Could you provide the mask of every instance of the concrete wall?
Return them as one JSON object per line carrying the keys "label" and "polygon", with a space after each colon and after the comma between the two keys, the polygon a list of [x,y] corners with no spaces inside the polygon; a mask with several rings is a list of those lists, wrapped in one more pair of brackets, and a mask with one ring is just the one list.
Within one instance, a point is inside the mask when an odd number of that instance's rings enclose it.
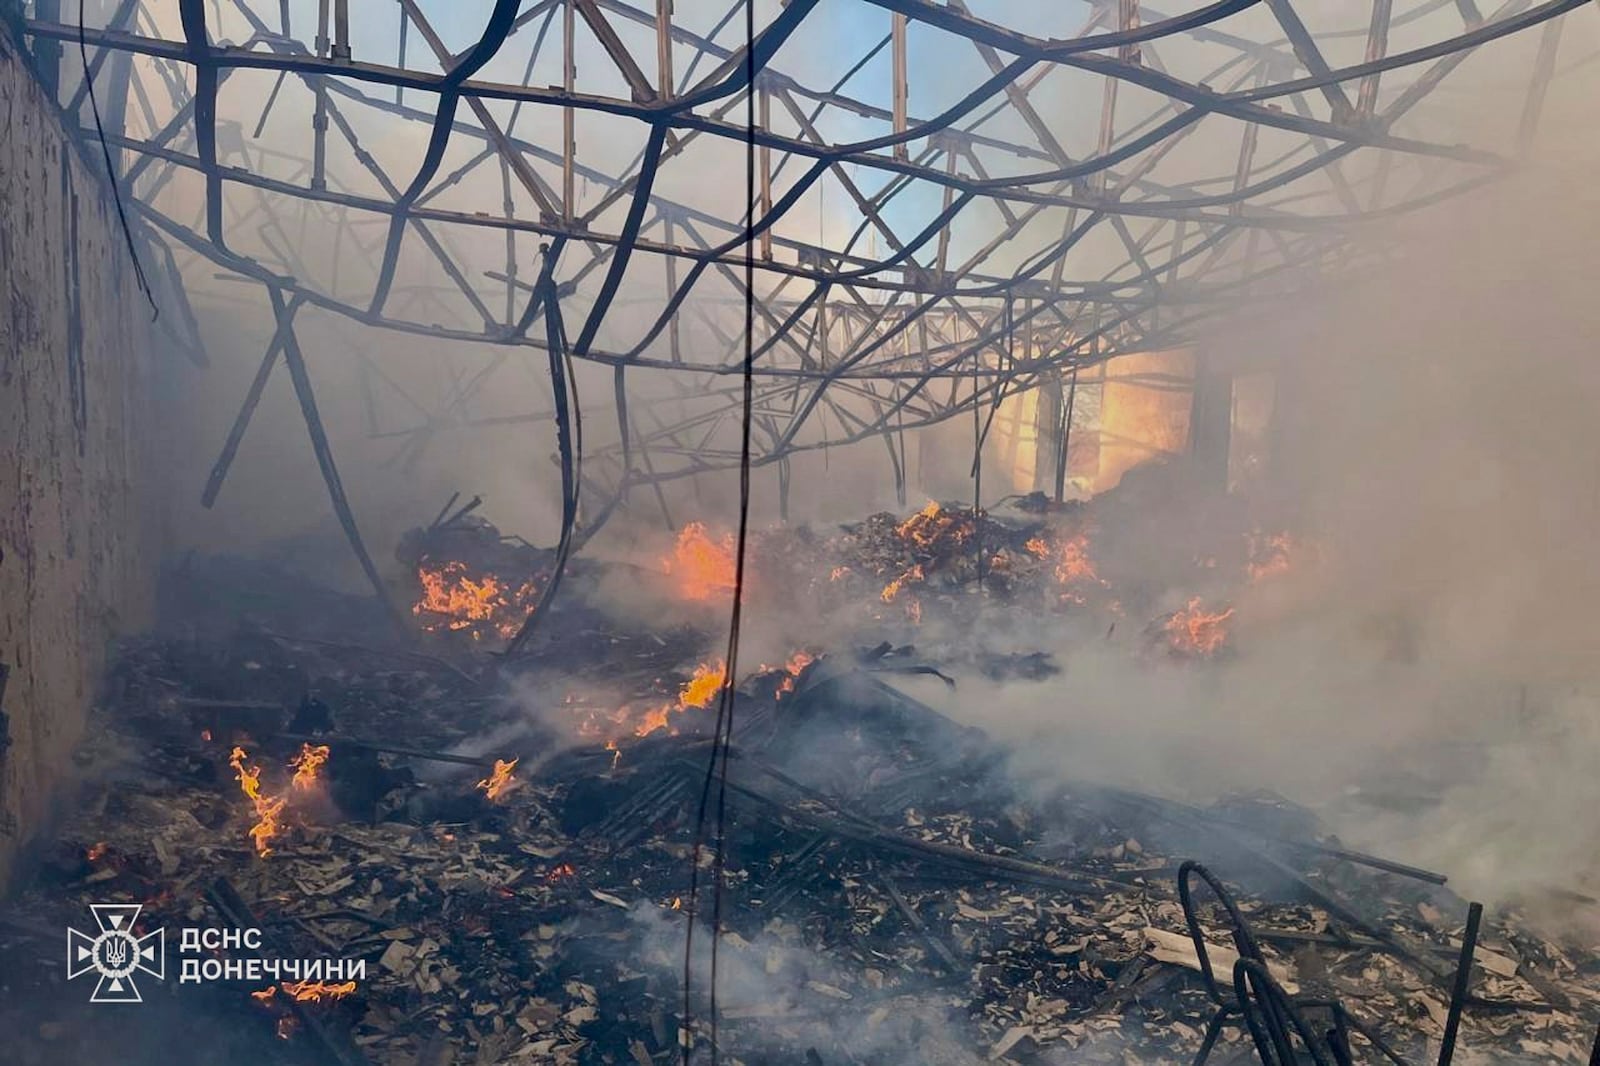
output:
{"label": "concrete wall", "polygon": [[0,889],[7,883],[20,846],[46,826],[52,795],[83,732],[111,635],[142,623],[152,602],[156,554],[151,520],[163,512],[143,479],[149,464],[148,428],[158,423],[150,396],[152,345],[149,308],[139,291],[108,189],[79,153],[9,37],[0,27],[0,553],[0,664],[10,669],[3,697],[5,740],[0,756]]}

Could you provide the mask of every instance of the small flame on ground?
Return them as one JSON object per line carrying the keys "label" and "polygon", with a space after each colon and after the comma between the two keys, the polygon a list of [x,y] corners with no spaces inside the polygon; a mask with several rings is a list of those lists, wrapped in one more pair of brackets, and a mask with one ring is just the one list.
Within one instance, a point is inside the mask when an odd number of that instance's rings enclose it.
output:
{"label": "small flame on ground", "polygon": [[1059,545],[1055,568],[1055,576],[1058,582],[1065,584],[1090,581],[1104,583],[1100,578],[1088,554],[1088,538],[1086,534],[1079,533],[1062,541]]}
{"label": "small flame on ground", "polygon": [[[672,727],[674,717],[692,709],[705,709],[711,707],[720,694],[727,680],[726,663],[719,661],[698,663],[689,679],[682,683],[675,698],[640,711],[627,703],[613,710],[587,708],[585,720],[578,726],[580,734],[598,739],[605,737],[605,750],[613,752],[611,767],[617,766],[622,758],[618,739],[629,734],[636,738],[642,738]],[[781,668],[763,665],[757,673],[771,673],[781,669],[784,673],[774,694],[780,696],[793,691],[798,677],[815,658],[804,650],[793,653]],[[572,704],[581,702],[570,695],[565,702]]]}
{"label": "small flame on ground", "polygon": [[922,582],[925,576],[921,564],[916,564],[887,584],[880,593],[880,599],[885,603],[893,603],[908,582]]}
{"label": "small flame on ground", "polygon": [[495,759],[493,771],[489,777],[479,781],[476,787],[484,792],[490,801],[496,801],[514,785],[516,780],[513,770],[521,758],[515,757],[508,760]]}
{"label": "small flame on ground", "polygon": [[546,883],[553,883],[557,881],[576,876],[577,872],[576,868],[569,863],[561,863],[549,871],[546,875]]}
{"label": "small flame on ground", "polygon": [[286,995],[300,1002],[320,1002],[325,999],[340,999],[354,992],[357,987],[357,982],[351,981],[335,984],[318,981],[281,982],[280,986]]}
{"label": "small flame on ground", "polygon": [[815,661],[815,656],[803,650],[795,652],[783,666],[784,674],[778,685],[775,695],[780,698],[785,695],[794,691],[798,678],[811,663]]}
{"label": "small flame on ground", "polygon": [[1206,611],[1199,596],[1190,599],[1184,609],[1177,611],[1168,618],[1163,627],[1172,649],[1189,654],[1212,655],[1227,641],[1227,623],[1234,613],[1234,608],[1229,607],[1219,612]]}
{"label": "small flame on ground", "polygon": [[836,582],[844,578],[851,572],[851,567],[842,565],[833,568],[830,574],[829,582]]}
{"label": "small flame on ground", "polygon": [[235,746],[230,756],[230,765],[234,770],[242,792],[250,799],[257,818],[249,833],[260,856],[265,857],[271,853],[270,841],[280,830],[278,819],[287,801],[285,797],[274,798],[263,795],[260,784],[261,769],[257,766],[246,766],[247,752],[241,747]]}
{"label": "small flame on ground", "polygon": [[85,855],[87,861],[91,863],[97,862],[107,853],[109,846],[107,842],[102,841],[94,844],[86,850]]}
{"label": "small flame on ground", "polygon": [[[1053,560],[1053,575],[1058,585],[1070,587],[1094,584],[1109,588],[1109,582],[1100,577],[1089,553],[1089,539],[1086,533],[1079,532],[1062,538],[1053,544],[1043,534],[1030,538],[1025,545],[1027,552],[1042,560]],[[1064,595],[1077,602],[1083,602],[1083,597],[1070,591]]]}
{"label": "small flame on ground", "polygon": [[320,767],[328,761],[331,749],[326,745],[313,745],[306,741],[299,753],[291,761],[290,766],[295,769],[291,784],[294,789],[305,790],[316,786]]}
{"label": "small flame on ground", "polygon": [[731,534],[724,534],[719,541],[713,539],[703,523],[691,522],[680,530],[672,555],[662,560],[665,572],[674,578],[681,596],[694,601],[714,601],[731,592],[735,584],[735,558],[736,542]]}
{"label": "small flame on ground", "polygon": [[726,664],[719,661],[714,664],[702,663],[697,665],[691,678],[681,687],[677,700],[648,710],[639,721],[633,730],[635,737],[643,737],[668,727],[671,716],[691,708],[703,709],[708,706],[721,690],[726,678]]}

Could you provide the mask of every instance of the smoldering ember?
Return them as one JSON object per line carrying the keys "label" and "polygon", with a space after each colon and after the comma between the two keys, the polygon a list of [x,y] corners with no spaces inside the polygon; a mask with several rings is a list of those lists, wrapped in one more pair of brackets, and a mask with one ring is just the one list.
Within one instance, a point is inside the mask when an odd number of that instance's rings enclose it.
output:
{"label": "smoldering ember", "polygon": [[0,0],[0,801],[0,1066],[713,1066],[1600,1064],[1600,704],[1595,255],[1600,19],[1580,0],[1032,4],[1019,0],[404,0],[389,8],[337,0]]}

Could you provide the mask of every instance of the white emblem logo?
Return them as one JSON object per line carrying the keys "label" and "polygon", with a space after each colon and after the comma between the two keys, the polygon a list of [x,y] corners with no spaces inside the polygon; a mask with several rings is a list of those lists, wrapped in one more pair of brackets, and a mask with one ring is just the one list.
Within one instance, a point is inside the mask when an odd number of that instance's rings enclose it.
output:
{"label": "white emblem logo", "polygon": [[98,935],[90,936],[69,927],[67,940],[68,980],[92,971],[99,973],[99,981],[89,1001],[95,1003],[121,1003],[142,1001],[133,976],[140,971],[164,981],[164,929],[158,929],[143,936],[136,936],[132,930],[142,908],[140,904],[90,904],[99,930]]}

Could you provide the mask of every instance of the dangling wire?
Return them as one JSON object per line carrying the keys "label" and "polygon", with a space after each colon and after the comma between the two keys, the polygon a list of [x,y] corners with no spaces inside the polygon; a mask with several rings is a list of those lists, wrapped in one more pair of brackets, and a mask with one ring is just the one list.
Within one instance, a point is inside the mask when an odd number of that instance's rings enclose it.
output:
{"label": "dangling wire", "polygon": [[79,51],[84,70],[83,74],[93,117],[119,221],[133,265],[137,284],[152,308],[152,322],[159,318],[159,310],[144,271],[125,211],[118,179],[106,139],[95,91],[93,73],[88,59],[84,10],[84,0],[79,0],[77,25]]}
{"label": "dangling wire", "polygon": [[[536,287],[536,300],[544,311],[547,350],[562,476],[562,507],[561,530],[550,577],[523,623],[502,653],[502,661],[508,662],[521,654],[556,593],[566,569],[572,549],[580,499],[582,451],[582,423],[578,389],[559,305],[559,288],[554,276],[559,251],[546,246],[540,250],[544,260]],[[494,676],[493,667],[484,676]]]}
{"label": "dangling wire", "polygon": [[728,755],[732,729],[745,578],[751,489],[754,342],[754,216],[756,197],[756,66],[754,50],[755,20],[753,0],[745,0],[746,44],[745,52],[746,110],[746,195],[744,273],[744,316],[740,488],[734,577],[723,683],[720,693],[711,751],[702,785],[694,834],[684,953],[684,994],[680,1041],[683,1064],[691,1063],[693,943],[698,901],[700,857],[704,843],[704,829],[716,782],[714,828],[712,838],[712,902],[708,1008],[710,1060],[713,1066],[719,1062],[717,999],[718,958],[725,873]]}

